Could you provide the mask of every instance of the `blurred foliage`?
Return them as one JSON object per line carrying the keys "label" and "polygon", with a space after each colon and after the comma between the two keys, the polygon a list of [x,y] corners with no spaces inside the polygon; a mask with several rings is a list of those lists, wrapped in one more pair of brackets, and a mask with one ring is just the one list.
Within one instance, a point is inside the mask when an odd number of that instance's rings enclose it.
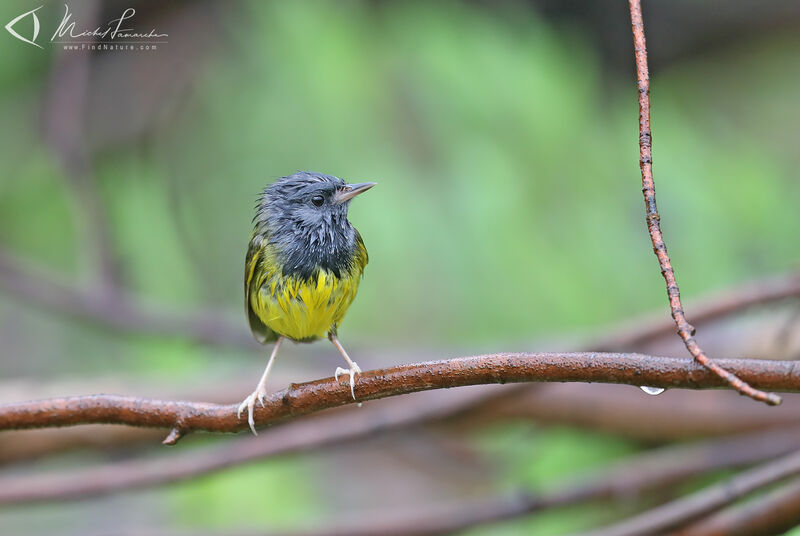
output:
{"label": "blurred foliage", "polygon": [[[506,426],[489,427],[482,432],[476,440],[487,460],[502,460],[501,464],[504,473],[502,485],[510,490],[525,489],[535,493],[550,490],[568,480],[578,481],[593,469],[601,467],[636,452],[639,448],[634,442],[616,437],[569,428],[554,427],[548,428],[538,428],[524,425]],[[470,534],[565,534],[606,524],[628,512],[623,508],[610,508],[606,505],[589,504],[543,512],[526,518],[507,522],[496,528],[472,530]]]}
{"label": "blurred foliage", "polygon": [[[376,180],[380,185],[352,205],[351,219],[362,233],[372,258],[359,294],[341,331],[344,341],[403,347],[440,346],[451,352],[478,348],[531,350],[531,342],[558,333],[578,333],[664,306],[664,290],[645,228],[638,170],[635,88],[631,78],[609,77],[579,27],[551,26],[522,4],[504,4],[494,10],[460,3],[252,2],[236,4],[218,21],[222,39],[166,122],[137,143],[104,150],[94,158],[94,172],[127,288],[148,298],[188,309],[198,305],[241,310],[242,266],[255,196],[269,182],[298,168],[332,173],[353,181]],[[685,297],[796,266],[800,192],[796,138],[800,73],[790,68],[800,51],[797,33],[756,37],[733,48],[706,50],[653,75],[654,166],[664,230]],[[51,59],[37,48],[18,46],[0,56],[0,113],[9,127],[0,130],[0,243],[84,285],[92,283],[63,171],[40,140],[41,96]],[[0,332],[4,370],[27,375],[128,372],[174,378],[230,363],[238,353],[204,349],[178,341],[128,339],[18,308],[0,295]],[[319,514],[323,500],[310,492],[313,475],[298,476],[296,462],[276,461],[226,472],[166,491],[177,522],[191,526],[240,527],[242,519],[281,527]],[[535,440],[505,441],[515,430],[498,430],[492,456],[505,468],[503,482],[538,487],[631,452],[637,446],[593,433],[541,429]],[[473,533],[512,534],[522,526],[541,534],[558,534],[606,519],[606,510],[589,506]],[[18,0],[0,7],[1,20],[9,20],[29,4]]]}
{"label": "blurred foliage", "polygon": [[231,469],[220,475],[207,477],[175,486],[169,493],[175,502],[177,515],[187,527],[223,530],[231,527],[256,528],[267,526],[271,528],[289,528],[297,525],[298,519],[307,523],[320,517],[321,506],[317,502],[312,486],[313,475],[309,474],[304,464],[289,460],[275,460]]}

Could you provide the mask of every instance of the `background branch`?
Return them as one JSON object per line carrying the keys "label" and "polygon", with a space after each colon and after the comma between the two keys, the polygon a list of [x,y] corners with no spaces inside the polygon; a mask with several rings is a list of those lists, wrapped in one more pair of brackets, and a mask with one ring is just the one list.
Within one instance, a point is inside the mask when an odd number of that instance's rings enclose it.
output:
{"label": "background branch", "polygon": [[690,522],[730,504],[754,491],[787,478],[800,474],[800,451],[796,451],[778,459],[741,473],[719,484],[714,485],[690,495],[666,504],[617,524],[606,528],[584,534],[584,536],[638,536],[644,534],[656,534],[682,527]]}
{"label": "background branch", "polygon": [[[751,281],[709,296],[692,304],[692,319],[695,324],[705,324],[738,313],[753,307],[782,301],[793,298],[800,298],[800,273],[791,273],[784,275],[770,277]],[[587,349],[598,351],[621,351],[638,350],[643,346],[665,337],[675,334],[675,324],[673,319],[659,316],[655,318],[639,320],[628,326],[622,326],[614,330],[608,335],[590,343]]]}
{"label": "background branch", "polygon": [[111,293],[101,290],[80,290],[59,282],[53,275],[47,276],[15,259],[0,246],[0,285],[5,291],[23,301],[50,311],[92,322],[122,333],[139,333],[151,336],[172,337],[183,337],[207,344],[218,346],[225,345],[253,350],[258,346],[242,322],[235,322],[229,317],[212,310],[193,312],[173,312],[144,304],[138,299],[119,289]]}
{"label": "background branch", "polygon": [[118,462],[53,474],[0,476],[0,505],[59,500],[71,500],[125,490],[162,485],[193,478],[258,459],[306,451],[366,437],[373,437],[390,429],[399,430],[410,425],[451,416],[467,403],[476,404],[494,394],[483,390],[470,390],[465,396],[455,398],[443,396],[404,399],[400,404],[375,405],[362,411],[344,412],[327,417],[293,422],[271,431],[263,437],[247,437],[230,441],[211,447],[199,448],[156,458]]}
{"label": "background branch", "polygon": [[[367,410],[340,414],[330,418],[299,421],[281,427],[260,438],[248,437],[212,447],[200,448],[157,458],[116,462],[55,473],[0,476],[0,505],[6,505],[59,500],[74,500],[110,493],[163,485],[195,478],[233,466],[282,455],[301,453],[387,432],[398,432],[411,426],[449,419],[463,407],[463,400],[440,396],[435,400],[428,398],[408,398],[401,403],[402,411],[397,411],[398,404],[386,405]],[[488,497],[481,501],[482,523],[522,515],[531,511],[593,500],[635,495],[665,486],[674,485],[702,473],[760,462],[800,448],[800,427],[747,434],[737,437],[666,447],[632,457],[589,475],[581,475],[581,481],[567,482],[542,495],[532,496],[523,493]],[[411,517],[418,520],[415,534],[431,534],[431,526],[443,527],[445,522],[439,519],[441,507],[435,507],[429,512],[417,512],[416,516],[399,516],[406,528]],[[361,519],[359,525],[365,532],[369,528],[380,534],[400,531],[382,515],[377,525]],[[467,513],[478,503],[460,506],[461,514],[449,517],[451,524],[475,515]],[[468,397],[471,403],[479,404],[488,395],[485,391],[473,390]]]}
{"label": "background branch", "polygon": [[783,534],[790,529],[800,524],[800,480],[796,479],[762,496],[740,505],[736,505],[700,521],[675,534],[674,536],[766,536]]}

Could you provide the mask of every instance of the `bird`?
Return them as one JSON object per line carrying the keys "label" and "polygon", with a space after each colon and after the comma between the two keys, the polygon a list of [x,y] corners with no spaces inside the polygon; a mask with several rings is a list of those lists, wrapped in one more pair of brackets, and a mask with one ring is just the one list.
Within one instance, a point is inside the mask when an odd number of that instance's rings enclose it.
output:
{"label": "bird", "polygon": [[359,366],[351,359],[338,339],[338,328],[356,295],[368,259],[368,254],[360,233],[348,220],[348,210],[351,200],[375,186],[374,182],[350,184],[335,176],[313,172],[299,171],[275,181],[264,189],[257,200],[254,227],[245,258],[244,285],[245,309],[251,332],[257,341],[263,344],[274,342],[266,367],[255,389],[238,407],[238,418],[247,410],[250,429],[257,435],[253,415],[256,402],[264,405],[267,379],[279,349],[284,339],[306,344],[326,336],[346,361],[348,368],[337,367],[334,375],[337,382],[341,374],[348,375],[351,394],[354,400],[355,375],[361,373]]}

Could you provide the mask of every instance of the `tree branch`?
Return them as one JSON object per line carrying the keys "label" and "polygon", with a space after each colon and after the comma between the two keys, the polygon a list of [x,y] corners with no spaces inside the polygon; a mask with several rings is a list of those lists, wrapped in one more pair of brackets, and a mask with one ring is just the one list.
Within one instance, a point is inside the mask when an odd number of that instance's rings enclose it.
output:
{"label": "tree branch", "polygon": [[[674,399],[666,409],[654,399],[642,400],[640,394],[623,390],[611,390],[601,385],[552,384],[539,389],[522,388],[516,397],[502,396],[499,404],[492,403],[491,399],[481,401],[477,415],[471,411],[471,423],[497,418],[531,418],[541,422],[561,422],[613,431],[631,437],[659,440],[727,434],[794,423],[792,416],[800,414],[786,407],[780,412],[765,412],[758,406],[739,403],[736,399],[726,399],[721,403],[714,402],[698,393],[686,393],[679,399]],[[88,425],[76,427],[70,430],[34,430],[15,433],[0,443],[0,464],[41,457],[64,450],[83,448],[108,448],[119,444],[128,445],[137,442],[150,442],[154,439],[153,430]],[[693,316],[696,322],[712,322],[740,312],[750,307],[771,303],[800,295],[800,274],[794,273],[754,280],[706,297],[695,303]],[[674,333],[674,323],[670,317],[649,320],[645,319],[621,328],[610,328],[608,335],[587,345],[590,351],[642,351],[647,344]],[[246,386],[237,382],[221,386],[216,382],[212,392],[202,389],[181,395],[215,402],[234,400]],[[17,276],[35,278],[25,287],[40,288],[35,275],[29,270]],[[10,283],[3,276],[3,254],[0,248],[0,286]],[[249,334],[242,333],[242,341],[252,345]],[[462,412],[475,410],[467,401]],[[48,392],[63,393],[63,389],[51,388]],[[104,317],[92,317],[91,321],[102,322]],[[180,337],[185,334],[176,332],[168,335]],[[0,385],[0,392],[9,390]]]}
{"label": "tree branch", "polygon": [[[213,446],[172,453],[155,458],[115,462],[55,473],[0,476],[0,505],[60,500],[72,500],[125,490],[157,486],[190,479],[256,460],[282,455],[300,453],[361,438],[372,437],[389,430],[396,431],[409,426],[450,417],[468,403],[477,404],[489,397],[496,397],[496,393],[483,390],[469,390],[461,397],[436,396],[404,399],[393,404],[376,404],[358,411],[336,413],[325,418],[310,419],[288,423],[259,437],[246,436]],[[800,434],[795,441],[800,443]]]}
{"label": "tree branch", "polygon": [[[642,355],[642,354],[582,353],[514,353],[485,355],[422,363],[364,372],[358,376],[355,391],[359,402],[433,389],[492,383],[551,382],[595,382],[697,389],[721,387],[726,385],[722,379],[693,362],[682,359]],[[237,404],[221,405],[199,402],[165,401],[110,395],[85,396],[6,404],[0,407],[0,430],[62,426],[93,423],[107,423],[176,429],[183,431],[237,432],[247,428],[247,423],[236,415]],[[328,378],[289,387],[269,396],[263,407],[256,407],[255,424],[262,426],[329,408],[353,403],[346,382]],[[800,391],[800,371],[795,370],[795,362],[754,360],[721,360],[724,365],[760,387],[785,391]]]}
{"label": "tree branch", "polygon": [[[285,534],[297,536],[330,536],[344,534],[351,536],[372,535],[438,536],[546,510],[584,502],[622,497],[631,498],[653,490],[681,483],[692,477],[711,471],[734,467],[758,462],[793,451],[800,437],[800,430],[776,431],[769,434],[743,436],[738,438],[667,447],[623,460],[578,482],[567,482],[539,495],[521,492],[509,495],[493,496],[449,507],[439,507],[428,510],[387,514],[383,513],[347,526],[327,527],[321,530]],[[651,534],[656,532],[643,531],[637,534]]]}
{"label": "tree branch", "polygon": [[[535,512],[584,502],[634,496],[675,485],[701,474],[760,462],[800,449],[800,427],[661,448],[622,460],[580,480],[565,482],[546,492],[535,495],[521,491],[511,494],[493,495],[454,505],[436,505],[414,508],[412,512],[380,512],[369,516],[359,515],[354,523],[343,526],[332,524],[318,531],[301,532],[305,534],[327,535],[396,534],[420,536],[443,534],[517,517]],[[361,428],[352,436],[338,428],[336,419],[321,428],[309,427],[307,423],[296,423],[264,436],[267,441],[255,438],[237,439],[223,447],[200,449],[158,459],[111,463],[92,468],[39,476],[19,475],[0,477],[0,506],[57,500],[73,500],[106,493],[160,485],[196,477],[256,459],[301,452],[368,435],[414,422],[410,412],[401,421],[393,417],[382,423],[380,411],[360,420]],[[435,419],[449,412],[446,403],[441,414],[428,404],[414,403],[420,414],[420,421]]]}
{"label": "tree branch", "polygon": [[780,397],[753,388],[736,376],[710,359],[702,350],[694,338],[695,329],[687,320],[681,303],[680,292],[663,237],[660,226],[660,217],[657,209],[655,188],[652,170],[649,88],[649,77],[646,46],[640,0],[629,0],[629,5],[632,25],[639,96],[639,130],[640,164],[642,179],[642,189],[645,201],[647,225],[654,251],[658,259],[662,274],[666,283],[671,313],[685,346],[695,360],[722,378],[736,390],[756,400],[775,405],[780,404]]}
{"label": "tree branch", "polygon": [[684,526],[690,522],[722,508],[757,490],[785,479],[800,474],[800,451],[796,451],[778,459],[743,472],[719,484],[714,485],[683,498],[671,502],[612,526],[585,534],[582,536],[638,536],[644,534],[658,534]]}
{"label": "tree branch", "polygon": [[760,536],[781,535],[800,524],[800,480],[796,479],[788,484],[744,504],[731,507],[687,527],[673,536]]}
{"label": "tree branch", "polygon": [[589,429],[649,442],[665,442],[737,434],[762,430],[800,426],[800,397],[788,394],[779,410],[753,403],[748,398],[732,396],[734,392],[686,391],[674,394],[678,396],[641,397],[641,391],[600,384],[550,383],[536,386],[525,385],[518,394],[499,400],[488,399],[469,411],[463,419],[459,419],[456,424],[473,428],[511,420],[526,420],[545,425],[563,425]]}
{"label": "tree branch", "polygon": [[100,291],[80,290],[58,282],[54,277],[39,275],[0,247],[0,286],[10,294],[49,311],[55,311],[68,316],[101,323],[108,328],[125,333],[141,333],[153,336],[186,337],[206,344],[232,346],[252,350],[258,346],[242,323],[236,323],[224,315],[212,310],[189,313],[173,312],[145,305],[139,300],[121,290],[111,293]]}

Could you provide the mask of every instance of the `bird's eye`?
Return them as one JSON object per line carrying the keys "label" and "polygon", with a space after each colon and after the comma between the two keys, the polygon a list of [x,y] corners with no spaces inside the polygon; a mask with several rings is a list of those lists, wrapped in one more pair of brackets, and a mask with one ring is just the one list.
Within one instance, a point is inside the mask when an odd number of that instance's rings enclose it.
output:
{"label": "bird's eye", "polygon": [[322,205],[324,201],[324,197],[320,195],[316,195],[311,198],[311,202],[316,206],[318,207]]}

